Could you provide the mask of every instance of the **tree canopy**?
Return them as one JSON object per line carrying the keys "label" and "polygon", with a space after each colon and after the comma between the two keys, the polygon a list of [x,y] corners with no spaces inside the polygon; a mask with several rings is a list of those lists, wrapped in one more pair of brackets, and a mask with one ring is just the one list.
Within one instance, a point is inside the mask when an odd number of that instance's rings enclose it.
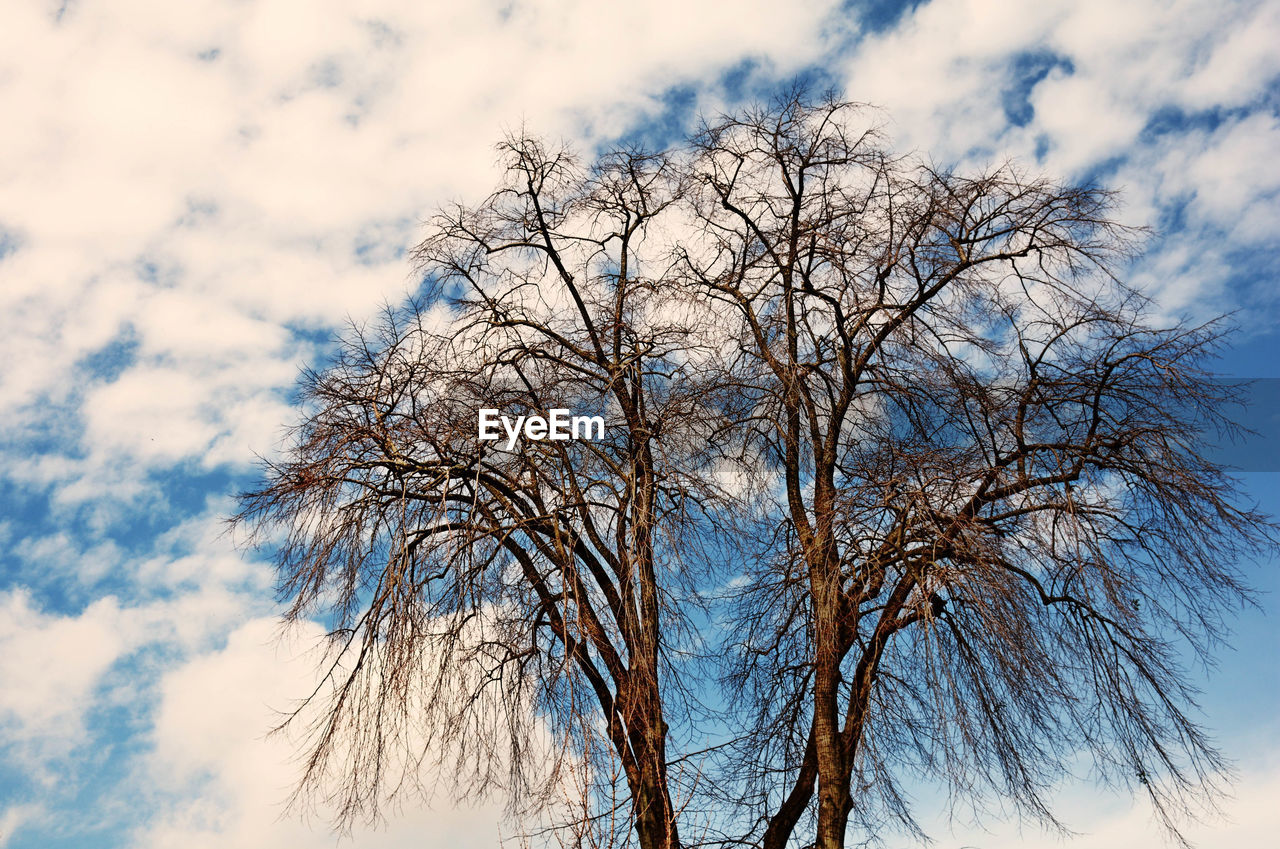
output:
{"label": "tree canopy", "polygon": [[[542,835],[574,845],[837,847],[916,825],[906,791],[912,781],[942,782],[955,804],[996,800],[1052,826],[1051,789],[1081,767],[1108,784],[1145,791],[1169,826],[1220,784],[1226,765],[1196,720],[1186,658],[1209,658],[1232,610],[1249,599],[1240,565],[1276,544],[1271,521],[1243,506],[1237,482],[1202,452],[1202,433],[1228,427],[1236,391],[1209,370],[1225,324],[1158,323],[1149,300],[1120,277],[1142,234],[1116,223],[1113,193],[1031,175],[1010,164],[964,174],[891,153],[866,107],[801,93],[713,121],[673,150],[615,149],[588,163],[526,135],[504,141],[505,181],[483,202],[441,209],[413,257],[426,282],[420,298],[348,333],[333,364],[304,374],[300,423],[233,520],[274,551],[289,618],[322,616],[332,635],[322,684],[299,714],[312,723],[303,787],[335,797],[341,820],[369,814],[436,766],[456,790],[501,790],[519,811],[545,811],[555,827]],[[480,408],[518,416],[562,408],[605,417],[603,440],[479,440]]]}

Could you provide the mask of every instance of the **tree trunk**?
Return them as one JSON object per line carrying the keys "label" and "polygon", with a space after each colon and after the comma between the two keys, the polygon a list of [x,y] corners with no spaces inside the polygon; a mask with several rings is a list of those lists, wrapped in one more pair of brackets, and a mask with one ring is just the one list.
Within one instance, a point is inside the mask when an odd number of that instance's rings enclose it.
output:
{"label": "tree trunk", "polygon": [[[818,821],[814,849],[842,849],[851,805],[849,790],[849,770],[844,756],[840,725],[838,627],[836,616],[838,598],[826,587],[820,593],[815,591],[815,638],[814,731],[818,778]],[[818,584],[832,583],[819,579]]]}
{"label": "tree trunk", "polygon": [[623,714],[627,727],[629,743],[636,762],[636,776],[630,781],[634,801],[635,831],[641,849],[679,849],[680,845],[674,809],[668,788],[666,761],[666,725],[662,717],[656,679],[644,675],[630,682],[628,697],[625,701]]}
{"label": "tree trunk", "polygon": [[818,821],[814,844],[815,849],[843,849],[848,818],[852,805],[850,790],[851,759],[846,758],[841,730],[840,667],[844,652],[841,646],[841,578],[839,561],[833,540],[832,517],[834,489],[830,467],[819,456],[814,497],[814,523],[816,532],[807,552],[813,608],[814,636],[814,704],[813,725],[818,777]]}

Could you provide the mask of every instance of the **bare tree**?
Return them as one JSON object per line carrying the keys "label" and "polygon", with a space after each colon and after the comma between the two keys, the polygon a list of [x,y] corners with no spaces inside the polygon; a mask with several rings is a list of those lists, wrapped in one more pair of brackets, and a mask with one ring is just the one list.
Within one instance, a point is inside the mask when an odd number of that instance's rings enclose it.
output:
{"label": "bare tree", "polygon": [[[1113,222],[1111,193],[1029,178],[1011,165],[967,177],[889,155],[857,105],[798,96],[709,125],[695,140],[695,209],[702,228],[684,252],[687,279],[738,317],[742,345],[731,373],[756,406],[721,438],[759,478],[775,535],[749,571],[735,611],[741,626],[736,663],[727,678],[750,722],[730,774],[753,802],[761,846],[843,847],[851,822],[874,838],[890,818],[918,831],[898,782],[906,776],[945,780],[953,797],[979,804],[983,788],[1052,825],[1046,792],[1086,752],[1102,780],[1145,788],[1166,823],[1220,780],[1226,765],[1188,713],[1195,703],[1179,661],[1187,647],[1201,660],[1224,634],[1222,614],[1249,598],[1237,564],[1276,541],[1266,518],[1237,506],[1236,483],[1198,452],[1204,430],[1231,426],[1222,412],[1235,392],[1211,380],[1203,364],[1221,337],[1221,324],[1155,326],[1145,299],[1114,276],[1137,235]],[[817,812],[811,830],[795,831],[807,812]]]}
{"label": "bare tree", "polygon": [[[313,723],[302,790],[330,792],[344,823],[414,785],[428,758],[453,771],[458,789],[502,789],[524,810],[557,808],[560,839],[575,846],[699,844],[842,847],[853,830],[873,841],[890,825],[918,830],[901,782],[937,778],[977,810],[993,796],[1055,826],[1047,792],[1085,756],[1104,782],[1144,788],[1168,823],[1213,792],[1227,766],[1195,721],[1183,656],[1208,660],[1231,608],[1249,599],[1237,563],[1276,543],[1272,524],[1238,505],[1237,483],[1199,453],[1200,433],[1231,426],[1222,409],[1236,397],[1205,370],[1223,325],[1156,325],[1146,300],[1116,277],[1139,235],[1114,223],[1111,194],[1030,177],[1008,165],[969,177],[891,155],[859,106],[799,95],[713,123],[676,152],[611,151],[588,168],[526,136],[502,144],[507,181],[482,204],[440,212],[414,256],[429,285],[421,300],[349,335],[333,365],[304,376],[302,424],[233,520],[274,551],[290,620],[321,615],[331,631],[323,684],[294,717]],[[514,417],[565,408],[606,418],[603,440],[494,442],[477,438],[478,411],[487,407]]]}
{"label": "bare tree", "polygon": [[[302,789],[336,786],[340,821],[375,811],[381,793],[403,788],[430,752],[457,771],[459,789],[499,786],[531,803],[552,803],[570,787],[583,790],[571,843],[608,845],[631,828],[645,849],[680,845],[667,749],[668,715],[682,702],[680,680],[660,686],[687,617],[699,602],[693,590],[700,547],[713,531],[705,505],[717,498],[702,406],[718,389],[697,366],[702,333],[694,302],[684,303],[659,262],[671,253],[648,228],[681,192],[679,176],[664,157],[620,151],[583,170],[569,156],[521,136],[502,145],[508,183],[477,207],[439,213],[414,257],[433,287],[422,304],[388,312],[376,333],[353,329],[333,366],[306,375],[301,391],[307,412],[282,461],[268,465],[263,487],[244,496],[236,522],[278,542],[276,555],[289,619],[325,614],[333,643],[324,684],[307,706],[319,710]],[[562,407],[605,417],[603,440],[494,442],[478,440],[478,410],[489,408],[513,419]]]}

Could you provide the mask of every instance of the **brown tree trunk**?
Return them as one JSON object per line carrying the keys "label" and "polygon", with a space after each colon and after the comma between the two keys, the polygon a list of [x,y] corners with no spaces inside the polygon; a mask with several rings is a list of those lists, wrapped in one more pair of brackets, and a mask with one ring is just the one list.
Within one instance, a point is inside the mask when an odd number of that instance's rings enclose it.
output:
{"label": "brown tree trunk", "polygon": [[656,679],[645,674],[629,682],[627,698],[623,702],[623,716],[627,726],[628,739],[636,764],[635,776],[629,778],[634,801],[635,831],[641,849],[679,849],[680,845],[674,809],[668,788],[666,761],[666,725],[661,715],[660,700]]}
{"label": "brown tree trunk", "polygon": [[668,787],[666,753],[667,724],[664,719],[658,674],[658,655],[661,633],[661,618],[651,534],[655,525],[653,460],[648,429],[639,406],[625,406],[630,400],[623,395],[622,400],[635,432],[639,434],[632,466],[635,497],[633,505],[633,539],[639,608],[635,638],[632,673],[627,682],[626,719],[630,746],[637,763],[637,776],[632,787],[636,833],[641,849],[680,849],[675,812]]}
{"label": "brown tree trunk", "polygon": [[838,589],[831,577],[819,574],[814,582],[815,629],[814,732],[818,779],[818,819],[815,849],[842,849],[848,816],[851,806],[849,795],[849,772],[843,750],[840,723],[839,685],[840,681],[840,657],[838,647],[839,625],[837,618],[838,606]]}
{"label": "brown tree trunk", "polygon": [[815,534],[807,553],[813,609],[814,635],[814,706],[813,725],[818,777],[818,818],[814,849],[843,849],[848,818],[852,805],[850,793],[851,760],[846,757],[841,730],[840,667],[844,652],[841,644],[841,578],[839,560],[834,546],[832,522],[834,499],[832,471],[819,455],[814,496],[814,516]]}

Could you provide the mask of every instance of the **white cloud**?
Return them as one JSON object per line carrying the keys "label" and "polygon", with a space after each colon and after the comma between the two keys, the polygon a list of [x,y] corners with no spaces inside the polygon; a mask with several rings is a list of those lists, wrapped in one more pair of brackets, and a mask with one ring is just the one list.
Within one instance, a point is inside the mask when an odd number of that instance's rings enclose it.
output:
{"label": "white cloud", "polygon": [[[943,826],[935,829],[936,849],[1104,849],[1174,845],[1164,838],[1163,828],[1155,819],[1146,800],[1128,805],[1113,797],[1105,797],[1096,792],[1083,791],[1070,794],[1073,809],[1067,817],[1067,824],[1077,834],[1066,839],[1046,835],[1030,826],[1020,832],[1010,824],[992,826],[989,833],[959,829],[949,834]],[[1221,814],[1181,826],[1184,836],[1198,849],[1230,849],[1271,845],[1280,829],[1280,810],[1274,802],[1280,795],[1280,763],[1258,760],[1242,773],[1231,798],[1224,800]]]}
{"label": "white cloud", "polygon": [[1280,8],[1273,3],[1259,2],[1243,5],[1238,15],[1231,15],[1230,28],[1212,30],[1216,37],[1211,49],[1200,54],[1203,58],[1178,93],[1180,102],[1190,108],[1207,108],[1215,106],[1233,107],[1249,101],[1259,85],[1271,82],[1280,74],[1280,56],[1275,49],[1274,36],[1280,29]]}
{"label": "white cloud", "polygon": [[[1242,305],[1251,294],[1223,295],[1232,273],[1231,252],[1264,251],[1280,234],[1280,163],[1271,153],[1277,146],[1277,121],[1269,108],[1247,113],[1227,111],[1259,102],[1276,83],[1280,60],[1269,46],[1280,40],[1280,13],[1270,3],[1141,0],[1121,5],[1105,0],[1056,0],[1031,5],[981,0],[936,0],[916,8],[898,28],[865,41],[846,63],[849,95],[885,106],[898,142],[949,163],[975,168],[1011,157],[1065,179],[1079,178],[1114,159],[1121,165],[1105,179],[1122,190],[1126,222],[1158,226],[1167,214],[1182,211],[1177,237],[1155,242],[1131,278],[1160,298],[1166,311],[1218,312]],[[1019,57],[1038,57],[1053,64],[1035,84],[1017,78]],[[1011,124],[1005,113],[1005,99],[1024,95],[1032,110],[1024,127]],[[1198,110],[1213,110],[1186,122]]]}
{"label": "white cloud", "polygon": [[110,666],[137,642],[137,624],[124,615],[116,598],[107,597],[94,602],[80,616],[68,617],[46,614],[34,607],[28,594],[19,590],[0,595],[0,679],[6,683],[0,691],[0,716],[15,724],[23,737],[55,737],[67,744],[77,740],[81,732],[77,730],[83,706],[89,702],[90,693]]}
{"label": "white cloud", "polygon": [[6,682],[0,692],[0,717],[17,740],[56,744],[54,754],[62,754],[84,740],[83,717],[95,705],[95,692],[113,665],[146,644],[165,643],[171,650],[188,651],[201,648],[247,612],[244,601],[219,586],[208,586],[205,590],[136,606],[123,605],[115,596],[103,596],[72,616],[42,610],[25,590],[13,589],[0,595],[0,680]]}
{"label": "white cloud", "polygon": [[[1163,105],[1199,108],[1247,103],[1266,89],[1280,69],[1273,52],[1260,49],[1280,32],[1280,17],[1266,4],[1242,2],[1224,4],[1190,0],[1167,3],[1150,0],[1120,4],[1099,0],[1043,2],[1031,6],[1011,0],[937,0],[916,8],[898,28],[865,41],[848,61],[846,77],[850,96],[885,106],[901,141],[947,161],[962,159],[974,148],[1031,157],[1037,134],[1048,133],[1057,149],[1045,165],[1051,172],[1071,174],[1133,143],[1151,111]],[[1029,128],[1006,131],[1000,95],[1013,85],[1011,60],[1028,53],[1046,53],[1071,61],[1072,73],[1052,72],[1030,91],[1036,117]]]}
{"label": "white cloud", "polygon": [[[153,731],[154,750],[147,760],[151,786],[189,789],[138,832],[134,845],[141,847],[216,847],[220,849],[266,849],[283,845],[298,847],[332,847],[337,839],[322,819],[312,824],[286,812],[283,805],[300,772],[295,749],[285,736],[264,737],[265,731],[279,720],[279,712],[314,687],[314,664],[305,649],[322,635],[315,625],[298,630],[289,644],[277,643],[278,626],[274,619],[256,619],[233,631],[224,649],[196,658],[167,674],[161,687],[162,699]],[[493,806],[469,807],[448,804],[446,792],[435,807],[395,815],[384,827],[358,827],[352,837],[357,845],[376,847],[491,847],[499,843],[501,811]]]}
{"label": "white cloud", "polygon": [[0,816],[0,849],[7,846],[13,834],[23,825],[39,816],[43,812],[39,805],[14,805],[5,808]]}
{"label": "white cloud", "polygon": [[111,540],[85,546],[68,532],[25,537],[10,549],[23,565],[19,574],[33,585],[57,588],[90,587],[107,580],[115,593],[98,597],[71,613],[54,609],[34,591],[18,586],[0,590],[0,738],[13,756],[12,768],[49,792],[60,784],[65,792],[73,788],[91,742],[101,748],[103,730],[92,725],[91,716],[105,708],[124,706],[133,711],[144,710],[163,665],[212,650],[236,624],[269,609],[269,582],[260,563],[249,562],[236,551],[206,514],[178,524],[153,540],[150,557],[130,556]]}
{"label": "white cloud", "polygon": [[[654,94],[683,80],[699,80],[748,56],[785,71],[819,54],[830,1],[803,4],[778,17],[764,2],[703,4],[692,10],[674,2],[626,6],[591,3],[301,2],[268,0],[238,4],[202,2],[167,11],[145,2],[70,4],[59,22],[35,4],[9,14],[0,41],[0,111],[14,117],[0,141],[0,223],[21,245],[0,263],[1,414],[23,433],[39,433],[52,409],[67,424],[83,425],[83,443],[62,446],[72,460],[59,466],[40,460],[69,500],[93,498],[105,485],[119,500],[137,499],[149,491],[141,475],[187,458],[241,466],[272,443],[284,413],[271,394],[290,384],[303,351],[289,342],[286,326],[332,326],[405,294],[408,269],[396,252],[415,240],[418,221],[442,200],[485,192],[495,173],[492,145],[506,128],[527,119],[536,130],[589,142],[589,134],[612,134],[655,105]],[[88,382],[80,364],[124,333],[138,343],[122,374]],[[355,248],[372,233],[383,238],[379,248],[357,258]],[[19,455],[15,476],[30,479]]]}

